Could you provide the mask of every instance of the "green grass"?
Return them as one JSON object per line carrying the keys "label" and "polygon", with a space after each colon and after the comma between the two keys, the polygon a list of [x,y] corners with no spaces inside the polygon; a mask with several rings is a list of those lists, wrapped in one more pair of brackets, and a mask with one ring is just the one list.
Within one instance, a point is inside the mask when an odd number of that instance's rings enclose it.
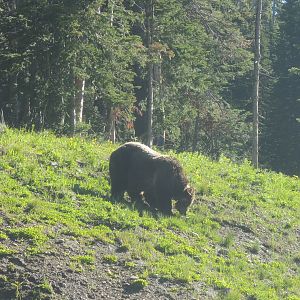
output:
{"label": "green grass", "polygon": [[103,256],[103,261],[107,262],[105,263],[109,263],[113,264],[117,263],[118,259],[119,258],[115,255],[112,255],[108,254]]}
{"label": "green grass", "polygon": [[89,254],[85,255],[80,255],[71,257],[71,260],[74,261],[75,261],[82,265],[94,265],[95,263],[95,257],[93,255]]}
{"label": "green grass", "polygon": [[[254,170],[247,160],[238,166],[222,156],[217,163],[201,155],[183,153],[178,155],[170,153],[179,159],[197,192],[195,203],[185,218],[180,216],[155,218],[148,214],[140,217],[138,212],[123,205],[109,202],[108,158],[116,145],[78,138],[56,137],[49,132],[37,133],[6,129],[0,136],[0,147],[5,150],[0,158],[0,256],[14,255],[24,249],[29,256],[51,249],[55,240],[75,239],[86,248],[96,243],[112,244],[126,254],[126,264],[141,281],[141,285],[148,284],[150,277],[158,277],[173,281],[191,284],[199,282],[207,289],[214,289],[220,299],[300,299],[300,180],[296,177],[290,177],[263,170]],[[71,266],[78,271],[91,271],[97,260],[119,265],[119,257],[111,252],[100,259],[87,250],[83,255],[74,254],[69,256]],[[144,268],[136,267],[142,259]]]}
{"label": "green grass", "polygon": [[144,279],[136,279],[132,281],[130,285],[130,288],[134,290],[140,290],[146,287],[147,285],[148,287],[148,282]]}
{"label": "green grass", "polygon": [[[39,285],[39,289],[41,293],[50,294],[54,293],[53,292],[53,289],[51,283],[47,282],[49,281],[44,281],[43,283]],[[39,296],[41,296],[40,294]]]}
{"label": "green grass", "polygon": [[0,258],[11,255],[15,253],[15,251],[10,249],[5,246],[0,245]]}

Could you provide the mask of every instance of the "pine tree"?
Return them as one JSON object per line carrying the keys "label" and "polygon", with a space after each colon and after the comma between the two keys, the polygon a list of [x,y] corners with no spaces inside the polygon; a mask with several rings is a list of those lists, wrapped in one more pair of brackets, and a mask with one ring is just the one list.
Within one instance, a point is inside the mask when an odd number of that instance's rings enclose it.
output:
{"label": "pine tree", "polygon": [[254,167],[258,168],[259,146],[259,102],[260,80],[260,75],[261,53],[261,24],[262,4],[262,0],[257,0],[256,9],[255,33],[255,39],[254,72],[254,77],[253,100],[253,135],[252,140],[253,138],[252,147],[252,162]]}
{"label": "pine tree", "polygon": [[300,142],[300,124],[298,120],[300,116],[300,103],[299,99],[300,91],[300,76],[298,71],[300,59],[300,43],[299,39],[300,33],[300,0],[288,0],[283,4],[281,12],[279,16],[279,31],[275,53],[274,66],[278,79],[274,87],[273,100],[269,113],[267,116],[269,133],[267,137],[268,144],[269,162],[272,168],[290,174],[300,174]]}

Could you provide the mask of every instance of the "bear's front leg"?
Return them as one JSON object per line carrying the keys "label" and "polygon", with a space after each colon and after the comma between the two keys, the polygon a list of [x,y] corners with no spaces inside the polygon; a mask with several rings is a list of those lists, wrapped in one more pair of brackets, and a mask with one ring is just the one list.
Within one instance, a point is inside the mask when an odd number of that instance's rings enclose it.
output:
{"label": "bear's front leg", "polygon": [[142,200],[142,196],[140,192],[133,190],[128,190],[127,192],[129,197],[130,197],[132,203],[141,202]]}
{"label": "bear's front leg", "polygon": [[162,214],[166,216],[170,216],[173,215],[172,210],[172,203],[171,199],[165,199],[167,198],[161,199],[163,198],[159,199],[159,203],[157,204],[157,208]]}
{"label": "bear's front leg", "polygon": [[141,192],[129,190],[128,193],[128,194],[131,199],[132,205],[133,203],[134,208],[138,210],[140,216],[144,215],[143,214],[143,211],[148,209],[150,207],[144,203],[143,196],[143,192]]}
{"label": "bear's front leg", "polygon": [[158,178],[154,186],[154,192],[155,196],[154,198],[155,202],[153,203],[156,208],[164,215],[168,216],[172,215],[172,203],[171,192],[168,186],[165,185],[161,177],[159,181]]}

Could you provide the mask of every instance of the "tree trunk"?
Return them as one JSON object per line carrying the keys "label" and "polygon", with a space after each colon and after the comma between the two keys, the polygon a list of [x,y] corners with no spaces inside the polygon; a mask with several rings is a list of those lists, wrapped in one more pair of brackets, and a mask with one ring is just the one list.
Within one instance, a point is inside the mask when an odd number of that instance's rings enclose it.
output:
{"label": "tree trunk", "polygon": [[261,50],[260,52],[261,42],[260,38],[261,36],[261,24],[262,4],[262,0],[257,0],[256,12],[255,33],[255,46],[254,69],[254,78],[253,101],[253,135],[252,158],[252,163],[255,168],[258,168],[259,144],[259,97],[260,75],[260,70]]}
{"label": "tree trunk", "polygon": [[[150,147],[152,147],[153,143],[153,134],[152,130],[153,122],[153,110],[154,104],[153,106],[154,99],[153,78],[153,62],[149,61],[148,72],[148,87],[147,108],[147,125],[146,140],[146,144]],[[153,0],[149,0],[149,3],[146,8],[147,20],[147,46],[150,53],[150,47],[152,43],[154,11],[154,2]],[[151,56],[150,59],[151,61]]]}
{"label": "tree trunk", "polygon": [[[3,109],[1,109],[0,114],[0,125],[5,125],[5,121],[4,116]],[[1,126],[0,128],[1,130]]]}
{"label": "tree trunk", "polygon": [[[108,113],[108,128],[109,140],[113,143],[117,142],[116,141],[116,123],[115,108],[112,106],[114,105],[110,105]],[[109,1],[111,2],[110,11],[110,26],[113,27],[114,17],[114,1]],[[109,4],[107,1],[107,9],[109,8]]]}
{"label": "tree trunk", "polygon": [[30,116],[31,108],[30,103],[30,99],[29,97],[25,97],[23,96],[22,98],[18,97],[18,105],[17,103],[18,111],[18,127],[23,127],[29,125]]}
{"label": "tree trunk", "polygon": [[113,26],[114,16],[114,1],[110,1],[112,2],[111,4],[111,8],[110,23],[111,28]]}
{"label": "tree trunk", "polygon": [[272,0],[272,24],[273,26],[275,22],[276,10],[276,0]]}
{"label": "tree trunk", "polygon": [[70,135],[73,135],[75,132],[76,122],[75,105],[75,96],[69,98],[70,103],[69,101],[69,110],[68,121],[70,128],[69,126],[69,131]]}
{"label": "tree trunk", "polygon": [[192,152],[195,152],[197,149],[199,134],[200,117],[200,114],[198,110],[197,115],[195,120],[194,133],[192,147]]}
{"label": "tree trunk", "polygon": [[153,143],[153,133],[152,129],[153,123],[153,106],[154,108],[153,101],[154,97],[153,82],[153,65],[151,62],[149,66],[148,83],[148,89],[147,108],[147,137],[146,144],[150,147],[152,147]]}
{"label": "tree trunk", "polygon": [[112,143],[115,143],[116,141],[116,122],[115,111],[113,106],[112,105],[109,109],[108,123],[108,127],[109,139]]}
{"label": "tree trunk", "polygon": [[9,9],[12,10],[16,10],[17,6],[17,1],[15,0],[10,0],[8,1],[9,5]]}
{"label": "tree trunk", "polygon": [[70,128],[70,133],[71,135],[75,133],[76,126],[77,124],[82,122],[83,120],[83,112],[84,98],[85,80],[76,76],[73,82],[75,87],[74,93],[73,97],[70,98],[69,107],[69,119],[68,117]]}
{"label": "tree trunk", "polygon": [[163,130],[162,135],[161,148],[164,149],[166,141],[166,137],[165,122],[165,106],[163,101],[162,106],[162,118]]}
{"label": "tree trunk", "polygon": [[[9,102],[13,105],[12,111],[13,115],[11,119],[11,125],[16,126],[16,127],[20,126],[20,108],[21,104],[18,98],[18,77],[17,73],[16,75],[11,73],[9,76],[8,89],[9,90],[8,94],[9,98]],[[11,13],[17,9],[17,5],[16,0],[9,0],[8,3],[8,9]],[[17,45],[18,47],[17,39],[16,39],[11,42],[11,46],[10,46],[13,50],[17,52]],[[14,31],[15,34],[17,32],[17,28],[15,26]]]}
{"label": "tree trunk", "polygon": [[75,90],[76,88],[75,95],[74,103],[75,109],[75,126],[77,123],[81,123],[83,120],[83,114],[84,96],[85,84],[85,80],[78,77],[76,77],[75,80]]}

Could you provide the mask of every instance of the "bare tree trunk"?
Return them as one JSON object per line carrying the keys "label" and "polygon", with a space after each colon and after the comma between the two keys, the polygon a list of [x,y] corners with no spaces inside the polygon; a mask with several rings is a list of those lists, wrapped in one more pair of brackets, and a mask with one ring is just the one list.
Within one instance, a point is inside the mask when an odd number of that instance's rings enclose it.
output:
{"label": "bare tree trunk", "polygon": [[15,0],[10,0],[8,1],[10,10],[16,10],[17,6],[17,1]]}
{"label": "bare tree trunk", "polygon": [[253,101],[253,135],[252,158],[252,163],[255,168],[258,168],[259,144],[259,97],[260,75],[260,67],[261,53],[260,49],[261,45],[261,24],[262,4],[262,0],[257,0],[256,12],[255,33],[255,46],[254,69],[254,78]]}
{"label": "bare tree trunk", "polygon": [[241,0],[236,0],[236,4],[240,9],[242,4]]}
{"label": "bare tree trunk", "polygon": [[[1,108],[0,121],[0,125],[5,125],[5,122],[3,110]],[[0,129],[1,131],[1,126]]]}
{"label": "bare tree trunk", "polygon": [[[116,141],[116,123],[115,108],[111,105],[109,109],[108,123],[108,127],[109,139],[112,143],[115,143]],[[113,26],[114,16],[114,1],[111,1],[111,7],[110,20],[110,24],[111,28]]]}
{"label": "bare tree trunk", "polygon": [[192,147],[192,152],[195,152],[197,149],[199,134],[200,117],[199,111],[198,110],[197,115],[195,120],[194,133]]}
{"label": "bare tree trunk", "polygon": [[272,0],[272,24],[273,26],[275,22],[276,8],[276,0]]}
{"label": "bare tree trunk", "polygon": [[18,97],[18,80],[17,75],[12,75],[10,76],[9,89],[9,96],[13,104],[13,113],[14,111],[13,124],[14,126],[19,127],[20,125],[20,119],[21,105],[20,101]]}
{"label": "bare tree trunk", "polygon": [[70,130],[72,135],[75,131],[75,129],[77,124],[82,122],[83,118],[83,110],[84,98],[85,80],[80,78],[76,76],[74,80],[75,90],[72,99],[70,99],[69,115],[70,121]]}
{"label": "bare tree trunk", "polygon": [[115,111],[113,106],[112,105],[109,109],[108,122],[108,130],[107,130],[109,134],[109,140],[113,143],[117,142],[116,141],[116,120]]}
{"label": "bare tree trunk", "polygon": [[148,77],[149,75],[148,82],[148,89],[147,108],[147,137],[146,144],[150,147],[152,147],[153,143],[153,133],[152,129],[153,123],[153,110],[154,106],[153,101],[154,97],[153,80],[153,65],[151,62],[149,66]]}
{"label": "bare tree trunk", "polygon": [[[66,118],[66,114],[64,113],[66,112],[62,113],[60,120],[60,124],[63,128],[65,126]],[[63,96],[61,96],[61,102],[63,106],[65,102],[65,100]]]}
{"label": "bare tree trunk", "polygon": [[31,108],[30,103],[30,99],[29,97],[25,97],[23,96],[20,100],[18,96],[18,100],[18,122],[19,127],[22,127],[28,125],[29,123]]}
{"label": "bare tree trunk", "polygon": [[76,122],[75,105],[75,96],[71,97],[70,96],[69,109],[69,120],[70,130],[70,135],[73,135],[75,132]]}
{"label": "bare tree trunk", "polygon": [[[9,75],[9,83],[8,85],[10,102],[14,103],[13,104],[13,110],[14,115],[12,119],[12,122],[13,126],[20,126],[20,115],[21,105],[20,100],[18,97],[18,76],[17,74],[15,75]],[[8,8],[11,13],[17,9],[17,1],[15,0],[9,0],[8,3]],[[18,39],[16,39],[11,42],[11,47],[15,48],[16,49],[18,45],[17,40]],[[16,27],[13,29],[14,33],[18,32]]]}
{"label": "bare tree trunk", "polygon": [[165,106],[163,101],[162,106],[162,116],[163,126],[162,139],[162,143],[161,148],[164,149],[166,141],[166,137],[165,122]]}
{"label": "bare tree trunk", "polygon": [[111,28],[113,26],[114,16],[114,1],[110,1],[112,2],[111,7],[110,23]]}
{"label": "bare tree trunk", "polygon": [[75,80],[75,97],[74,101],[75,117],[75,126],[77,123],[81,123],[83,120],[83,114],[84,98],[85,84],[85,80],[78,77],[76,77]]}
{"label": "bare tree trunk", "polygon": [[[153,123],[154,92],[153,83],[153,63],[151,62],[149,63],[148,72],[148,87],[147,108],[147,121],[146,144],[150,147],[152,147],[153,143],[153,133],[152,129]],[[147,20],[147,46],[149,51],[150,51],[150,47],[152,43],[153,28],[154,10],[154,0],[149,0],[149,3],[146,8]]]}

